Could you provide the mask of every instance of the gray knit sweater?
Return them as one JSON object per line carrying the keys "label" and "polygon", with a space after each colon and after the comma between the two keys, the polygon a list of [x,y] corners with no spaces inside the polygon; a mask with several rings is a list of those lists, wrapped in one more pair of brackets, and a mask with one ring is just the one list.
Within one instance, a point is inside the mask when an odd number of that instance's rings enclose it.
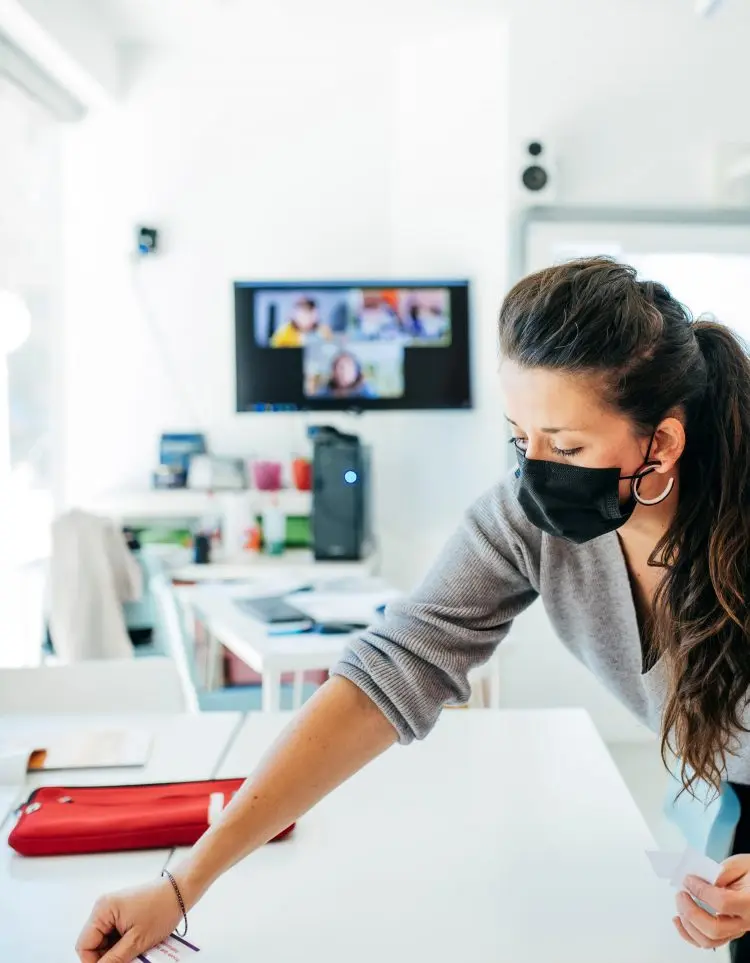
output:
{"label": "gray knit sweater", "polygon": [[[511,475],[476,502],[420,587],[407,600],[387,607],[386,615],[351,645],[333,672],[352,681],[374,701],[397,730],[403,743],[428,735],[445,704],[466,702],[469,696],[468,672],[488,659],[509,630],[513,618],[540,596],[553,626],[562,643],[610,689],[620,701],[651,729],[658,731],[665,689],[663,667],[660,661],[644,673],[641,641],[628,573],[617,535],[612,533],[580,546],[539,532],[526,518],[516,500],[515,479]],[[740,753],[728,760],[726,779],[750,785],[750,735],[742,733]]]}

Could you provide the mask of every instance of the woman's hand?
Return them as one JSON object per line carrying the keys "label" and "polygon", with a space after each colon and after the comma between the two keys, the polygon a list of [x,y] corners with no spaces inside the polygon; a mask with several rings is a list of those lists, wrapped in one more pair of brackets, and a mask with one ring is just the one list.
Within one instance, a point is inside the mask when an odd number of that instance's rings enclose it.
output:
{"label": "woman's hand", "polygon": [[[694,877],[688,877],[685,881],[685,891],[678,894],[677,900],[678,915],[673,921],[683,939],[695,946],[707,949],[715,949],[741,937],[750,930],[750,855],[741,854],[730,858],[723,863],[721,873],[715,886]],[[715,910],[715,917],[696,904],[691,896]]]}
{"label": "woman's hand", "polygon": [[170,883],[165,880],[145,886],[109,895],[98,900],[76,944],[76,950],[81,963],[132,963],[138,955],[151,949],[169,936],[182,920],[182,914]]}

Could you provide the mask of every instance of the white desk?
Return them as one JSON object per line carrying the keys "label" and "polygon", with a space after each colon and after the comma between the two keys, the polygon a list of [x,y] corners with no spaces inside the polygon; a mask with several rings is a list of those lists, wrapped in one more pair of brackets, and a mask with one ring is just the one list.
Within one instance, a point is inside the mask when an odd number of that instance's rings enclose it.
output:
{"label": "white desk", "polygon": [[0,826],[6,817],[18,804],[18,800],[22,795],[23,791],[21,786],[0,786]]}
{"label": "white desk", "polygon": [[[95,900],[104,893],[158,877],[169,856],[168,850],[70,857],[24,858],[12,853],[6,842],[13,816],[1,825],[0,862],[0,960],[15,963],[75,963],[74,943]],[[147,729],[154,734],[154,745],[146,767],[31,775],[22,797],[39,785],[126,784],[212,778],[242,719],[236,712],[199,715],[116,717],[0,717],[0,730],[4,742],[16,737],[33,740],[46,732],[78,728],[127,726]]]}
{"label": "white desk", "polygon": [[[347,644],[352,638],[352,634],[331,634],[305,633],[290,635],[269,635],[267,626],[241,610],[236,603],[237,598],[250,597],[252,590],[247,584],[218,586],[203,586],[181,593],[181,600],[191,608],[195,618],[205,625],[211,639],[225,647],[260,675],[262,680],[262,706],[264,712],[276,712],[280,709],[281,679],[283,673],[295,673],[299,679],[304,671],[329,669],[336,664]],[[210,665],[216,664],[215,655],[209,655]],[[384,587],[384,599],[393,593]],[[384,584],[374,581],[373,586]]]}
{"label": "white desk", "polygon": [[[705,957],[681,942],[672,927],[673,893],[653,875],[643,852],[654,845],[646,826],[589,718],[581,711],[536,712],[448,712],[425,744],[393,749],[304,817],[288,842],[266,846],[220,879],[191,914],[191,936],[211,960],[259,959],[283,963],[325,959],[329,963],[376,963],[413,956],[439,963],[466,960],[503,963],[677,963]],[[284,723],[283,717],[249,716],[221,767],[222,777],[248,774]]]}

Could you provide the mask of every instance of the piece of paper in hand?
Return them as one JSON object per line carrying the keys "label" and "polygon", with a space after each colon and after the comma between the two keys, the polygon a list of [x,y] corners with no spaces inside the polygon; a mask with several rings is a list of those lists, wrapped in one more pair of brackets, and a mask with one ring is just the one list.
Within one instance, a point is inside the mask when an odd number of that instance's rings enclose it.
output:
{"label": "piece of paper in hand", "polygon": [[145,954],[140,955],[137,959],[143,963],[183,963],[192,959],[199,949],[179,936],[173,934],[162,943]]}
{"label": "piece of paper in hand", "polygon": [[676,867],[671,880],[672,885],[677,888],[683,887],[685,878],[689,876],[694,876],[714,885],[721,872],[721,865],[700,852],[688,847]]}
{"label": "piece of paper in hand", "polygon": [[661,879],[671,880],[678,863],[681,858],[680,854],[668,853],[657,851],[647,851],[646,854],[657,877]]}
{"label": "piece of paper in hand", "polygon": [[686,876],[695,876],[713,885],[719,877],[721,870],[720,864],[689,846],[683,853],[666,853],[658,851],[648,851],[646,854],[656,874],[659,878],[668,880],[673,887],[682,888]]}

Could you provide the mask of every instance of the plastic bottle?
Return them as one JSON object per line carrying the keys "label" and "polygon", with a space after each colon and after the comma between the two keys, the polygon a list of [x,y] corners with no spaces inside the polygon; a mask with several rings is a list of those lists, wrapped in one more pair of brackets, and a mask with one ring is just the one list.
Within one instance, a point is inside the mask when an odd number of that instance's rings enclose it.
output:
{"label": "plastic bottle", "polygon": [[278,499],[274,499],[264,511],[262,516],[264,545],[266,553],[272,555],[279,555],[284,553],[286,537],[286,518],[278,503]]}

